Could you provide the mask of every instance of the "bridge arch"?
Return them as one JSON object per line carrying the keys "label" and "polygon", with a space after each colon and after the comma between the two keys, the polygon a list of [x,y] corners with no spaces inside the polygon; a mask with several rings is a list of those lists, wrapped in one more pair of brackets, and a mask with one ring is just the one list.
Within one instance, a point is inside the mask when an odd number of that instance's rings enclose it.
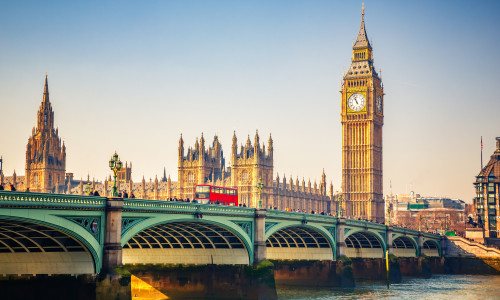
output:
{"label": "bridge arch", "polygon": [[421,251],[422,254],[427,256],[434,257],[438,257],[441,255],[441,251],[439,243],[437,241],[430,239],[426,239],[425,241],[424,239],[423,245]]}
{"label": "bridge arch", "polygon": [[323,227],[312,224],[282,224],[271,228],[266,234],[266,258],[271,259],[309,260],[332,260],[336,258],[336,248],[331,234]]}
{"label": "bridge arch", "polygon": [[168,219],[164,216],[150,219],[138,224],[125,233],[122,239],[123,252],[122,257],[123,264],[233,264],[248,264],[253,263],[253,248],[248,235],[241,227],[232,222],[219,222],[214,220],[187,218],[183,217]]}
{"label": "bridge arch", "polygon": [[346,249],[346,256],[353,258],[359,257],[362,258],[381,258],[385,257],[386,246],[385,241],[378,233],[363,229],[349,231],[345,237]]}
{"label": "bridge arch", "polygon": [[397,235],[393,237],[392,249],[393,247],[393,254],[399,257],[417,257],[419,256],[418,249],[418,245],[413,238],[403,235]]}
{"label": "bridge arch", "polygon": [[0,215],[0,274],[94,274],[99,272],[101,268],[101,247],[97,240],[85,229],[79,225],[66,219],[54,215],[32,214],[33,218],[29,218],[17,216]]}

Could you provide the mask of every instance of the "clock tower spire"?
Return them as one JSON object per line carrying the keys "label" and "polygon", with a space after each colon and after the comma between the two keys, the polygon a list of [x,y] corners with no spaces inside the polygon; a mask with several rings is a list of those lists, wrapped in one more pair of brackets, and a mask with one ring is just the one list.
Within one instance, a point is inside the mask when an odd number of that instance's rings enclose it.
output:
{"label": "clock tower spire", "polygon": [[358,35],[352,49],[351,65],[348,72],[344,75],[341,90],[342,154],[342,189],[344,196],[344,203],[347,216],[357,218],[361,218],[379,222],[384,221],[383,180],[382,165],[382,140],[383,114],[383,89],[382,82],[373,64],[373,49],[366,33],[363,4],[362,10],[361,23]]}

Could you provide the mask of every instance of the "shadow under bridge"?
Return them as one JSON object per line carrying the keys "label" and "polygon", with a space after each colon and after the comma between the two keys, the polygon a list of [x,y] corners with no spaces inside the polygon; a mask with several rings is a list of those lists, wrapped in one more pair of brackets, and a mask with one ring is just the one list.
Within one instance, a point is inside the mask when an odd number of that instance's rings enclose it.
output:
{"label": "shadow under bridge", "polygon": [[385,248],[383,243],[379,237],[372,233],[367,231],[362,232],[356,232],[349,235],[345,238],[346,248],[346,256],[353,258],[383,258],[385,255]]}
{"label": "shadow under bridge", "polygon": [[306,226],[289,226],[291,227],[282,228],[270,235],[266,241],[266,255],[268,259],[275,260],[334,260],[334,253],[330,243],[326,237],[321,233],[314,229]]}
{"label": "shadow under bridge", "polygon": [[51,227],[26,221],[10,220],[0,220],[0,274],[85,274],[90,274],[95,273],[95,264],[93,256],[85,245],[77,239],[61,231]]}
{"label": "shadow under bridge", "polygon": [[143,230],[135,235],[128,241],[123,246],[122,260],[123,264],[249,264],[249,251],[240,237],[226,228],[216,224],[197,221],[183,221],[158,224]]}

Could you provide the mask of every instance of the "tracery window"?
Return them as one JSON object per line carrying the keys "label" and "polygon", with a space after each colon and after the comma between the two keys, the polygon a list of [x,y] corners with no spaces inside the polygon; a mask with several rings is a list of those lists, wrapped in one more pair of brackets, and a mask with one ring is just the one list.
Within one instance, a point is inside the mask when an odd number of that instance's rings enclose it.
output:
{"label": "tracery window", "polygon": [[242,174],[242,180],[244,183],[248,183],[249,181],[249,175],[248,171],[243,171]]}
{"label": "tracery window", "polygon": [[188,182],[190,183],[194,183],[194,175],[191,171],[189,174],[188,172]]}
{"label": "tracery window", "polygon": [[38,186],[39,184],[39,177],[37,173],[35,173],[33,177],[33,182],[35,186]]}

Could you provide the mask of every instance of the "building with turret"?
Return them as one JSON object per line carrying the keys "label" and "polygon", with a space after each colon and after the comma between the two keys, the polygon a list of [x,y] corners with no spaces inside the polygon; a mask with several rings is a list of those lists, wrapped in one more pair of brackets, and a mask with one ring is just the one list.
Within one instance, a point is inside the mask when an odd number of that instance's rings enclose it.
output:
{"label": "building with turret", "polygon": [[[500,137],[496,137],[496,149],[492,155],[489,162],[484,166],[476,177],[474,184],[476,191],[476,198],[474,198],[474,205],[479,226],[483,228],[482,238],[483,238],[489,243],[495,243],[500,246],[500,225],[500,212],[499,207],[500,203],[500,199],[499,195],[500,191]],[[499,241],[493,241],[493,239],[497,240]]]}
{"label": "building with turret", "polygon": [[[206,150],[204,137],[202,133],[200,140],[196,139],[194,147],[188,147],[185,156],[184,142],[182,136],[180,137],[178,151],[178,188],[177,195],[181,198],[192,198],[194,194],[194,187],[199,184],[213,183],[225,181],[224,180],[225,163],[220,143],[216,135],[211,145]],[[225,184],[220,183],[221,186]]]}
{"label": "building with turret", "polygon": [[382,136],[384,118],[384,91],[381,78],[374,67],[373,49],[366,32],[363,6],[360,30],[352,49],[351,66],[343,78],[341,90],[342,155],[342,188],[344,200],[344,208],[346,216],[350,217],[366,219],[377,222],[383,222],[385,218],[384,210],[383,187]]}
{"label": "building with turret", "polygon": [[271,136],[269,136],[267,153],[264,144],[260,145],[259,134],[256,132],[253,146],[249,135],[244,146],[240,145],[240,150],[238,153],[237,138],[235,132],[232,140],[231,165],[231,187],[238,187],[239,201],[249,206],[257,207],[259,199],[259,193],[257,184],[261,178],[263,186],[262,193],[262,203],[265,208],[273,203],[273,141]]}
{"label": "building with turret", "polygon": [[30,191],[47,193],[54,192],[65,185],[66,155],[66,148],[58,134],[58,129],[54,127],[54,113],[49,98],[48,79],[46,75],[42,102],[38,111],[36,128],[34,127],[28,141],[26,153],[25,188],[29,188]]}
{"label": "building with turret", "polygon": [[226,168],[221,143],[216,135],[212,144],[208,149],[205,148],[203,134],[199,140],[197,138],[194,147],[189,147],[185,154],[184,142],[182,136],[179,141],[178,169],[179,175],[176,187],[170,190],[172,194],[183,199],[188,198],[192,199],[195,185],[207,184],[238,189],[239,203],[252,207],[258,207],[259,193],[257,185],[261,179],[263,186],[261,193],[263,208],[275,207],[282,210],[300,210],[320,212],[331,212],[336,211],[334,202],[337,196],[333,189],[333,184],[330,184],[329,193],[327,189],[326,176],[323,170],[319,186],[315,181],[313,188],[310,179],[307,187],[303,178],[301,186],[297,178],[294,185],[292,178],[287,182],[285,176],[281,183],[278,174],[275,181],[273,178],[274,168],[273,138],[269,136],[266,149],[265,143],[261,144],[258,131],[256,132],[253,143],[248,135],[246,142],[238,147],[238,140],[235,132],[233,136],[231,150],[231,166]]}

